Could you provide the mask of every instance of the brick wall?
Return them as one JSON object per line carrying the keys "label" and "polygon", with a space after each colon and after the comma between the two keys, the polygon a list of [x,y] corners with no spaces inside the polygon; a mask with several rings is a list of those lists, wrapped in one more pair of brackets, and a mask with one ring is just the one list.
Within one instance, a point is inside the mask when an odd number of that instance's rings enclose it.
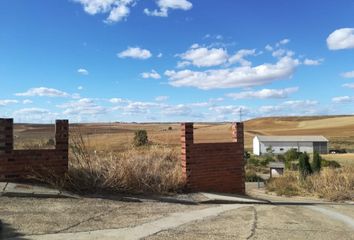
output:
{"label": "brick wall", "polygon": [[22,179],[36,172],[53,173],[57,175],[64,175],[68,168],[68,139],[69,125],[68,120],[56,120],[55,138],[56,142],[55,149],[45,150],[13,150],[13,119],[0,119],[0,180],[15,179]]}
{"label": "brick wall", "polygon": [[232,137],[233,141],[229,143],[194,143],[193,128],[193,123],[181,123],[181,130],[182,158],[182,169],[184,176],[186,179],[186,189],[189,191],[202,191],[211,192],[232,193],[245,194],[244,155],[244,142],[243,123],[234,123],[232,126]]}

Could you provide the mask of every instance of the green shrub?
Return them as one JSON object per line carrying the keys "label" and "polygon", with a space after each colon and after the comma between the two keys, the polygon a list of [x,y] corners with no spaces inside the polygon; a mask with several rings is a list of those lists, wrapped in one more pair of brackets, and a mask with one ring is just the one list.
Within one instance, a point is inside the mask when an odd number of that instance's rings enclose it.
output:
{"label": "green shrub", "polygon": [[271,145],[266,148],[266,152],[269,154],[273,154],[274,152],[274,151]]}
{"label": "green shrub", "polygon": [[246,182],[263,182],[264,180],[264,179],[256,174],[256,173],[257,172],[252,169],[246,169],[246,178],[245,176]]}
{"label": "green shrub", "polygon": [[299,168],[300,176],[303,178],[301,179],[306,179],[307,176],[312,174],[312,169],[309,160],[309,155],[305,152],[306,153],[302,153],[299,158]]}
{"label": "green shrub", "polygon": [[320,172],[321,168],[321,157],[318,152],[314,152],[313,157],[313,167],[312,165],[313,172]]}
{"label": "green shrub", "polygon": [[260,166],[265,167],[270,163],[268,162],[274,161],[274,158],[273,157],[269,155],[265,155],[259,162]]}
{"label": "green shrub", "polygon": [[283,154],[280,154],[276,155],[276,157],[277,161],[284,162],[285,162],[285,156]]}
{"label": "green shrub", "polygon": [[134,146],[143,146],[148,144],[148,138],[147,131],[145,130],[136,130],[135,133],[133,142]]}
{"label": "green shrub", "polygon": [[335,160],[330,161],[323,159],[321,159],[321,166],[323,167],[336,168],[340,168],[341,166],[338,162],[334,161]]}
{"label": "green shrub", "polygon": [[260,165],[260,162],[258,158],[254,156],[250,156],[250,157],[247,161],[247,163],[251,165],[258,166]]}
{"label": "green shrub", "polygon": [[285,163],[285,168],[289,170],[292,169],[293,169],[293,168],[292,164],[293,165],[292,161],[298,161],[299,157],[301,153],[296,150],[298,149],[291,149],[289,150],[284,153]]}

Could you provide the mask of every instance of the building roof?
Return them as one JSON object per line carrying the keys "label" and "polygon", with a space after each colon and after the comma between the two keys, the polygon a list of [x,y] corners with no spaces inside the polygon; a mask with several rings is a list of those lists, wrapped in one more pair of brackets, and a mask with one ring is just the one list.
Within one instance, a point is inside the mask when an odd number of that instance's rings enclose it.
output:
{"label": "building roof", "polygon": [[262,142],[328,142],[328,138],[327,140],[324,136],[317,135],[319,136],[262,136],[258,135],[254,137],[256,137]]}
{"label": "building roof", "polygon": [[269,164],[269,168],[280,168],[284,169],[285,168],[285,164],[282,162],[270,162]]}

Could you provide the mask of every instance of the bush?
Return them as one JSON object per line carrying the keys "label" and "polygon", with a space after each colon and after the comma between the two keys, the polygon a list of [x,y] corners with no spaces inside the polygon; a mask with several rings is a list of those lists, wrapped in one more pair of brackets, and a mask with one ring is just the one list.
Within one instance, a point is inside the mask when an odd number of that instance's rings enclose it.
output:
{"label": "bush", "polygon": [[335,201],[348,200],[354,200],[354,167],[345,167],[339,169],[329,168],[325,168],[319,173],[313,175],[309,177],[306,181],[306,187],[308,192],[314,193],[318,196],[324,198]]}
{"label": "bush", "polygon": [[298,177],[299,173],[290,171],[286,172],[285,175],[277,178],[273,178],[268,181],[266,185],[267,190],[276,192],[279,195],[293,196],[294,195],[313,195],[334,201],[350,200],[354,200],[354,167],[344,167],[339,169],[329,168],[323,168],[322,171],[314,174],[301,181],[300,182]]}
{"label": "bush", "polygon": [[169,131],[173,129],[172,128],[170,125],[168,128]]}
{"label": "bush", "polygon": [[264,180],[264,179],[257,175],[255,170],[251,169],[246,169],[246,178],[245,178],[246,180],[244,181],[249,182],[259,182],[257,181],[263,182]]}
{"label": "bush", "polygon": [[275,161],[274,160],[274,158],[270,155],[265,155],[259,162],[260,166],[264,167],[268,166],[269,162]]}
{"label": "bush", "polygon": [[268,191],[274,191],[277,195],[294,196],[299,195],[300,191],[300,188],[298,182],[297,176],[295,173],[291,172],[287,172],[283,176],[275,178],[272,178],[267,182],[266,187]]}
{"label": "bush", "polygon": [[341,166],[338,162],[334,161],[335,160],[330,161],[323,159],[321,159],[321,166],[323,167],[336,168],[340,168]]}
{"label": "bush", "polygon": [[302,154],[296,150],[298,149],[291,149],[286,152],[285,152],[284,156],[285,160],[285,168],[289,170],[292,169],[293,169],[293,168],[292,164],[293,165],[292,161],[298,161],[299,157]]}
{"label": "bush", "polygon": [[267,147],[266,150],[267,153],[272,155],[273,153],[274,155],[274,151],[271,145]]}
{"label": "bush", "polygon": [[321,157],[318,152],[314,152],[313,157],[313,167],[312,165],[313,172],[320,172],[321,168]]}
{"label": "bush", "polygon": [[143,146],[148,144],[148,138],[147,131],[145,130],[139,130],[135,131],[135,134],[133,142],[134,146]]}
{"label": "bush", "polygon": [[277,161],[284,162],[285,162],[285,156],[283,154],[280,154],[276,155],[276,157]]}
{"label": "bush", "polygon": [[312,170],[309,160],[309,155],[305,152],[306,153],[302,153],[299,158],[299,169],[300,175],[302,179],[306,179],[307,176],[312,174],[313,171]]}
{"label": "bush", "polygon": [[258,158],[254,156],[250,156],[250,157],[247,161],[247,163],[251,165],[258,166],[260,165],[260,162]]}

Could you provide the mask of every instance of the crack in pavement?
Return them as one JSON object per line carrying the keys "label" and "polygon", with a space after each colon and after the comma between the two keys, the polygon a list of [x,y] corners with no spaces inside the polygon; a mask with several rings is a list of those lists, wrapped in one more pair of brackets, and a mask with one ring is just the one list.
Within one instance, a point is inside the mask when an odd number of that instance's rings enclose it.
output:
{"label": "crack in pavement", "polygon": [[70,233],[45,234],[43,235],[31,235],[23,236],[27,239],[46,239],[57,240],[62,239],[71,240],[102,239],[140,239],[168,229],[175,228],[187,223],[208,218],[217,216],[222,213],[227,211],[236,209],[245,206],[238,204],[231,204],[229,205],[222,205],[214,207],[198,210],[183,212],[179,212],[171,214],[169,216],[133,227],[120,228],[116,229],[110,229],[89,231]]}
{"label": "crack in pavement", "polygon": [[257,224],[258,218],[257,211],[255,206],[253,206],[253,210],[254,216],[253,223],[251,228],[251,232],[249,236],[246,238],[247,240],[252,238],[255,234],[257,228]]}
{"label": "crack in pavement", "polygon": [[67,227],[54,232],[54,234],[60,233],[68,230],[78,226],[82,224],[83,223],[88,222],[95,219],[95,218],[99,218],[107,214],[112,212],[112,210],[108,211],[107,211],[100,214],[95,215],[84,220],[74,224]]}
{"label": "crack in pavement", "polygon": [[5,192],[7,185],[8,187],[8,183],[7,181],[3,189],[2,188],[2,192]]}

